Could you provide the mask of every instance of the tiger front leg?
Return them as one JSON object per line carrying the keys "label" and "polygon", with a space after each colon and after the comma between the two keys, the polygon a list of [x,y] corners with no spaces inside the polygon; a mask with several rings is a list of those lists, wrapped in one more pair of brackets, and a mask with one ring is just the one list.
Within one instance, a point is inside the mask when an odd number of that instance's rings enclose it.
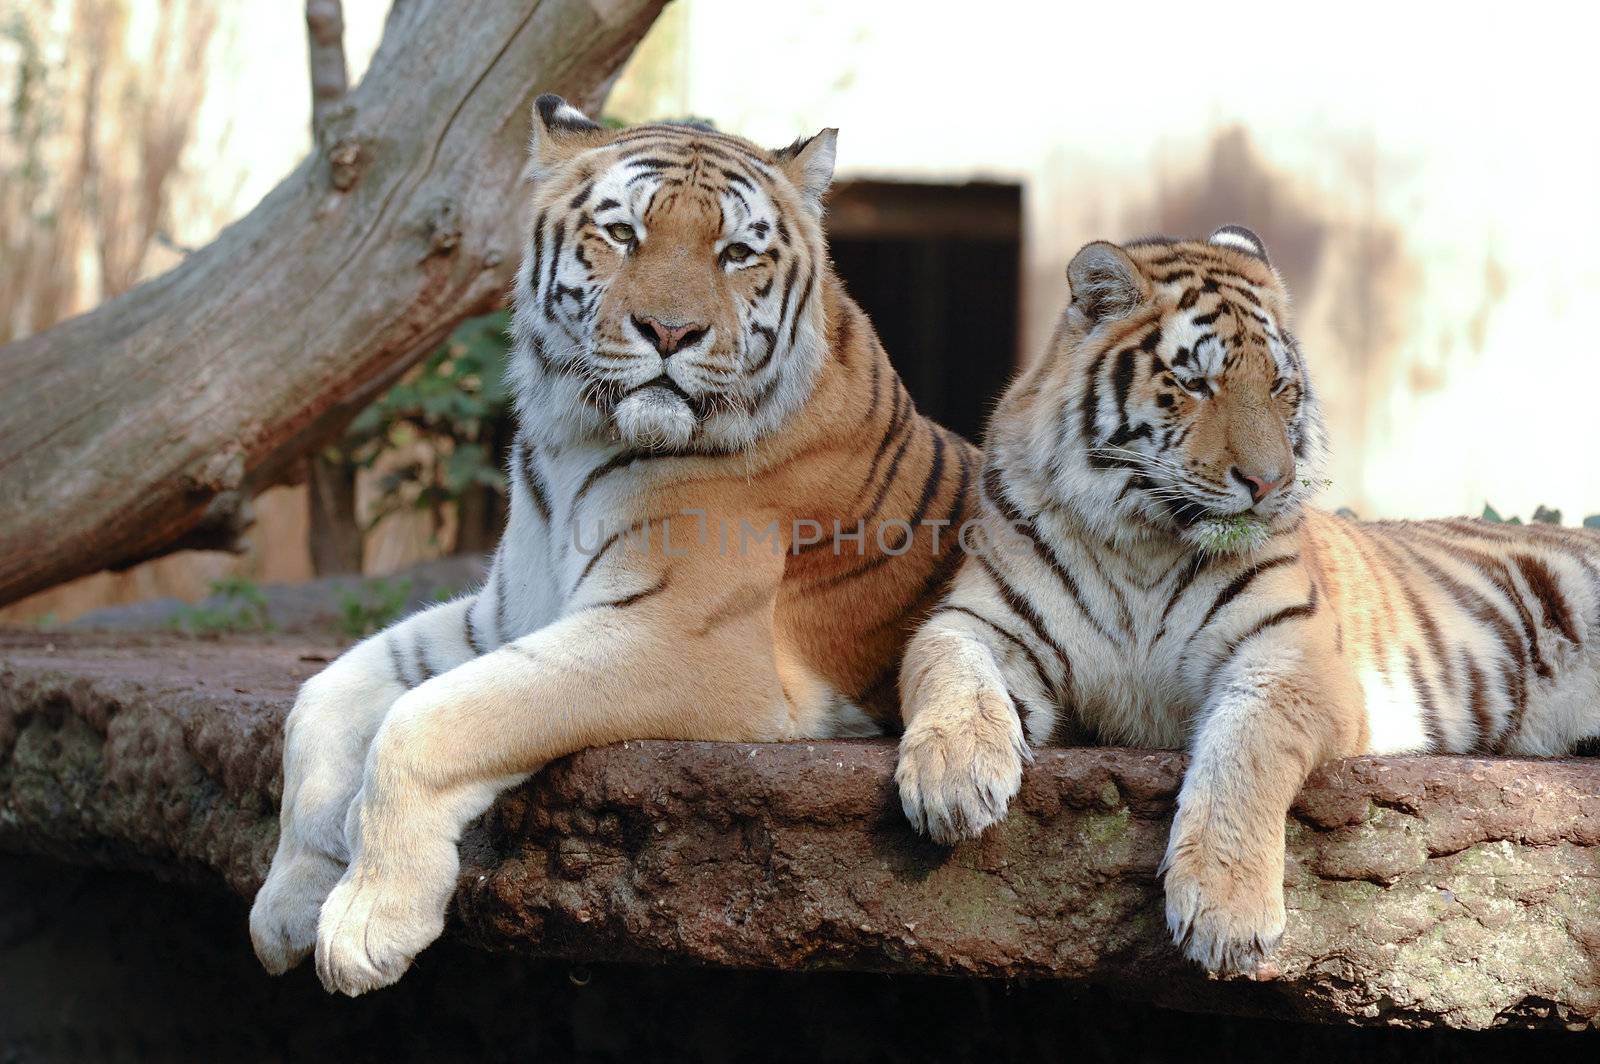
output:
{"label": "tiger front leg", "polygon": [[499,792],[556,758],[580,749],[632,738],[756,741],[789,738],[789,710],[772,663],[771,633],[755,624],[724,640],[686,638],[685,608],[650,598],[646,604],[589,608],[419,686],[396,703],[374,740],[351,817],[353,862],[322,908],[316,947],[317,971],[326,989],[352,995],[392,984],[441,932],[459,868],[457,842],[465,825],[486,810]]}
{"label": "tiger front leg", "polygon": [[1024,764],[1033,757],[1018,707],[1008,689],[1003,667],[1004,653],[989,645],[983,624],[962,611],[946,610],[936,613],[909,644],[902,669],[904,731],[895,776],[904,812],[913,827],[945,845],[976,837],[1002,818],[1020,788]]}
{"label": "tiger front leg", "polygon": [[353,647],[302,686],[285,726],[282,797],[277,846],[265,881],[252,905],[248,924],[255,952],[269,974],[282,974],[303,960],[314,949],[318,918],[323,903],[344,872],[352,849],[346,835],[346,816],[359,786],[369,744],[391,706],[429,670],[447,669],[477,654],[466,631],[467,617],[476,600],[466,598],[421,612]]}
{"label": "tiger front leg", "polygon": [[1351,729],[1341,725],[1348,711],[1328,690],[1303,681],[1293,663],[1298,655],[1292,651],[1278,659],[1265,655],[1235,664],[1220,677],[1191,743],[1191,761],[1179,794],[1178,805],[1163,864],[1168,929],[1186,956],[1213,972],[1265,978],[1274,974],[1268,960],[1284,932],[1285,819],[1295,796],[1312,768],[1332,757],[1350,753]]}

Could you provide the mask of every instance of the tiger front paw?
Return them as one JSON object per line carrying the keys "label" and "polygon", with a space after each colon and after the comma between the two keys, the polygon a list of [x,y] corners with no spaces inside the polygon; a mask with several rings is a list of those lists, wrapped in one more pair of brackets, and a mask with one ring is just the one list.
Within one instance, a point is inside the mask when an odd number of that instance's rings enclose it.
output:
{"label": "tiger front paw", "polygon": [[323,903],[343,874],[343,866],[324,854],[284,846],[275,858],[266,880],[254,900],[249,917],[249,929],[256,956],[269,974],[280,976],[298,964],[311,953],[315,945],[319,915]]}
{"label": "tiger front paw", "polygon": [[1269,959],[1282,937],[1286,925],[1281,868],[1272,875],[1273,861],[1264,868],[1237,861],[1220,861],[1203,848],[1187,850],[1170,847],[1164,867],[1167,924],[1174,941],[1185,956],[1216,974],[1268,979],[1277,973]]}
{"label": "tiger front paw", "polygon": [[1004,695],[980,695],[976,706],[947,714],[928,707],[915,717],[902,738],[895,776],[905,814],[913,826],[942,845],[976,837],[1004,816],[1009,802],[1020,788],[1024,763],[1031,758],[1019,718]]}
{"label": "tiger front paw", "polygon": [[322,909],[315,946],[317,973],[326,991],[353,996],[394,984],[407,970],[418,953],[437,939],[443,930],[445,903],[419,883],[392,881],[360,867],[353,867],[332,891]]}

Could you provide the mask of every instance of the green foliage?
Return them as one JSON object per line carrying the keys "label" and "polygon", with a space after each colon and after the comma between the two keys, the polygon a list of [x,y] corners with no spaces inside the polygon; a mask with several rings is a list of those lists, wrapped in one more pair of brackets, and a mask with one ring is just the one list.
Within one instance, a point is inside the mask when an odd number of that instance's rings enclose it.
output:
{"label": "green foliage", "polygon": [[1247,512],[1223,517],[1207,518],[1197,523],[1190,532],[1193,542],[1203,551],[1209,554],[1227,554],[1244,552],[1258,548],[1264,544],[1268,533],[1268,526],[1259,518]]}
{"label": "green foliage", "polygon": [[340,598],[340,628],[346,634],[355,638],[366,636],[384,628],[399,618],[410,597],[412,585],[410,580],[390,581],[380,579],[365,581],[359,590],[345,591]]}
{"label": "green foliage", "polygon": [[386,452],[425,442],[432,457],[413,461],[387,471],[379,483],[380,498],[367,527],[404,508],[435,512],[479,486],[503,492],[506,486],[493,449],[493,424],[508,413],[511,400],[503,378],[510,344],[506,334],[508,315],[502,311],[463,322],[443,345],[358,416],[336,448],[338,459],[360,468],[371,468]]}
{"label": "green foliage", "polygon": [[[1560,526],[1563,522],[1563,514],[1561,510],[1538,505],[1529,522]],[[1514,516],[1508,518],[1504,517],[1491,505],[1486,502],[1481,516],[1482,520],[1492,523],[1498,523],[1516,526],[1524,523],[1520,517]],[[1600,514],[1584,517],[1581,527],[1595,529],[1600,527]]]}
{"label": "green foliage", "polygon": [[267,631],[271,628],[265,595],[255,582],[242,576],[228,576],[210,583],[211,599],[221,599],[217,602],[183,606],[172,622],[174,626],[190,634],[207,634]]}

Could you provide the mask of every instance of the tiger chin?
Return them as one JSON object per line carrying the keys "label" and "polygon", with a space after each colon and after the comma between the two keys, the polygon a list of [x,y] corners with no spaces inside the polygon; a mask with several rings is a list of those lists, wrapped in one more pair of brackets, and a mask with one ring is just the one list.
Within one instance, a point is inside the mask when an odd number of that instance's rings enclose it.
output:
{"label": "tiger chin", "polygon": [[1205,240],[1087,244],[1069,264],[1070,301],[1044,357],[1012,384],[988,428],[978,548],[965,559],[949,593],[909,644],[902,670],[904,732],[896,780],[910,822],[942,843],[972,838],[1003,817],[1034,746],[1084,731],[1110,743],[1187,749],[1190,755],[1162,867],[1168,928],[1185,955],[1214,972],[1266,976],[1284,928],[1285,815],[1309,772],[1339,756],[1410,752],[1558,755],[1599,732],[1600,535],[1545,526],[1510,528],[1474,520],[1358,523],[1308,506],[1326,456],[1326,435],[1306,362],[1290,328],[1288,296],[1257,235],[1228,226]]}
{"label": "tiger chin", "polygon": [[[584,747],[637,738],[764,741],[874,733],[893,721],[897,662],[913,621],[942,595],[958,556],[939,528],[962,524],[974,505],[977,451],[917,413],[866,317],[845,292],[828,262],[821,205],[835,162],[833,129],[773,152],[703,126],[666,123],[606,130],[554,95],[535,102],[523,260],[514,285],[510,371],[518,425],[509,465],[510,517],[483,588],[405,619],[349,650],[302,687],[285,729],[279,845],[249,921],[256,953],[269,972],[281,973],[312,954],[327,989],[353,995],[393,983],[442,929],[459,867],[456,839],[499,793],[549,762]],[[915,533],[901,538],[872,535],[874,523],[909,519]],[[841,550],[810,530],[866,527]]]}

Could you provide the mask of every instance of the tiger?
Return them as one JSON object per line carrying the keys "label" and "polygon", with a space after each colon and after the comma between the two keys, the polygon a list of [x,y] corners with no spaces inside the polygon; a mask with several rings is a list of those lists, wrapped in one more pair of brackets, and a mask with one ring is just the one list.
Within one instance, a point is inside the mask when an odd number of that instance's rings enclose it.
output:
{"label": "tiger", "polygon": [[1182,954],[1216,974],[1263,978],[1277,972],[1271,957],[1284,931],[1285,817],[1310,771],[1340,756],[1417,752],[1558,756],[1600,731],[1600,536],[1590,530],[1504,526],[1477,519],[1363,522],[1314,508],[1330,448],[1321,408],[1290,320],[1288,293],[1259,236],[1231,225],[1202,240],[1157,239],[1084,245],[1067,268],[1070,301],[1042,358],[1017,375],[987,427],[977,532],[948,593],[910,642],[901,671],[904,722],[895,779],[905,814],[916,828],[944,844],[972,838],[1002,818],[1036,746],[1056,740],[1186,749],[1189,756],[1161,866],[1167,928]]}
{"label": "tiger", "polygon": [[937,602],[960,559],[947,533],[976,509],[977,449],[919,413],[868,321],[832,269],[825,244],[823,197],[833,178],[837,130],[828,129],[773,152],[699,122],[605,128],[556,95],[544,94],[534,104],[525,253],[513,284],[508,377],[517,425],[509,460],[509,518],[482,589],[408,617],[351,648],[302,686],[285,724],[280,833],[268,875],[253,903],[249,928],[260,963],[276,975],[311,955],[325,988],[352,996],[394,983],[441,930],[458,870],[458,837],[498,794],[561,755],[626,739],[773,741],[873,734],[897,723],[898,658],[918,616]]}

